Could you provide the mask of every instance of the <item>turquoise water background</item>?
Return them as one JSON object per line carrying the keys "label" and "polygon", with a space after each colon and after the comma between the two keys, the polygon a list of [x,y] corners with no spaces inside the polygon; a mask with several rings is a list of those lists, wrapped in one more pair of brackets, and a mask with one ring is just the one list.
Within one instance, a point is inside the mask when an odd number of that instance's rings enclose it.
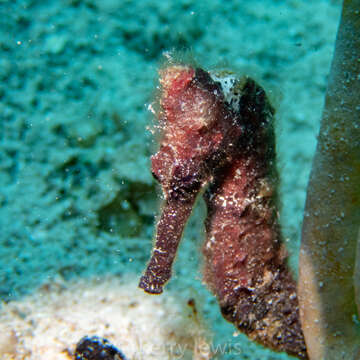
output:
{"label": "turquoise water background", "polygon": [[[159,205],[159,190],[150,173],[150,155],[156,151],[156,142],[149,130],[155,122],[148,108],[156,99],[157,72],[166,51],[186,52],[205,68],[224,67],[255,76],[268,91],[277,111],[276,125],[281,204],[280,214],[291,263],[296,272],[299,238],[306,187],[315,145],[340,11],[340,1],[263,0],[247,1],[187,0],[171,1],[81,0],[43,1],[38,0],[8,1],[1,0],[0,5],[0,293],[1,301],[15,300],[35,291],[40,285],[60,276],[65,279],[86,278],[129,273],[141,274],[150,254],[155,219]],[[204,319],[214,333],[215,341],[220,343],[232,338],[233,327],[222,319],[214,299],[201,283],[201,244],[203,237],[204,206],[200,200],[194,216],[190,219],[179,253],[174,276],[167,288],[178,293],[181,297],[196,296]],[[241,337],[243,345],[242,359],[279,359],[288,357],[263,350]],[[226,359],[236,359],[230,354]]]}

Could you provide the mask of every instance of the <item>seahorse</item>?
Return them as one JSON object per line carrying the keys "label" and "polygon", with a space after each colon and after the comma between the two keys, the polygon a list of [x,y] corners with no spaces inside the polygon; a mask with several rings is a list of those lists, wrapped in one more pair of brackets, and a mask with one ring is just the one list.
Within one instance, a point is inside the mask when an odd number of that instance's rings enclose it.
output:
{"label": "seahorse", "polygon": [[305,344],[300,324],[296,284],[286,262],[286,251],[283,245],[278,219],[276,185],[277,181],[275,143],[273,124],[274,111],[262,87],[249,77],[238,78],[229,71],[208,72],[203,69],[181,64],[172,64],[160,70],[161,95],[158,116],[161,135],[159,151],[151,158],[153,175],[161,184],[164,197],[161,215],[157,226],[155,242],[147,268],[140,280],[139,287],[152,294],[160,294],[171,275],[171,269],[185,225],[200,191],[207,186],[204,196],[208,213],[205,221],[206,237],[203,248],[204,262],[204,280],[217,298],[223,316],[252,339],[277,351],[285,351],[301,359],[307,359]]}

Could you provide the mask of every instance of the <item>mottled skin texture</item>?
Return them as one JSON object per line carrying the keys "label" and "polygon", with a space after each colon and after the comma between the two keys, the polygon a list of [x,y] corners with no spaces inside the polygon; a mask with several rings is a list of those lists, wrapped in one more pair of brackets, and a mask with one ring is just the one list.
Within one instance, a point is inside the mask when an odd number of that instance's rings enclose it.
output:
{"label": "mottled skin texture", "polygon": [[150,293],[157,294],[163,292],[163,285],[171,278],[171,268],[182,233],[200,189],[209,181],[214,165],[223,163],[227,157],[223,154],[231,154],[232,140],[239,136],[240,127],[233,127],[231,123],[232,118],[224,103],[219,86],[210,81],[209,75],[200,69],[194,70],[188,67],[177,66],[167,68],[160,73],[160,82],[162,86],[161,107],[159,118],[162,129],[162,137],[159,150],[152,158],[152,173],[161,184],[164,197],[161,216],[157,226],[156,238],[152,256],[145,272],[140,281],[139,287]]}
{"label": "mottled skin texture", "polygon": [[243,94],[250,93],[246,103],[259,105],[248,108],[241,116],[241,120],[246,126],[237,147],[238,151],[232,162],[217,170],[210,186],[205,195],[208,211],[206,222],[207,237],[203,250],[205,258],[204,275],[205,281],[217,297],[223,316],[254,340],[277,351],[285,351],[300,358],[306,359],[306,351],[299,319],[298,301],[296,291],[296,285],[286,265],[286,252],[281,242],[279,226],[277,220],[275,186],[276,182],[274,140],[271,119],[265,110],[265,100],[255,88],[255,83],[249,83],[249,88]]}
{"label": "mottled skin texture", "polygon": [[161,184],[164,197],[161,216],[157,226],[156,238],[151,259],[144,274],[141,278],[139,286],[149,293],[158,294],[163,291],[163,286],[171,278],[171,268],[182,233],[199,191],[207,184],[210,184],[204,196],[207,204],[208,214],[205,224],[207,236],[203,249],[204,259],[204,279],[218,300],[223,316],[256,341],[277,351],[285,351],[302,359],[307,359],[302,331],[300,326],[296,285],[286,265],[286,252],[282,245],[276,210],[276,190],[275,149],[272,119],[273,111],[262,88],[247,77],[237,88],[239,105],[234,107],[224,95],[220,83],[213,80],[206,71],[185,66],[171,66],[160,72],[161,95],[159,119],[162,135],[159,151],[152,157],[152,173]]}

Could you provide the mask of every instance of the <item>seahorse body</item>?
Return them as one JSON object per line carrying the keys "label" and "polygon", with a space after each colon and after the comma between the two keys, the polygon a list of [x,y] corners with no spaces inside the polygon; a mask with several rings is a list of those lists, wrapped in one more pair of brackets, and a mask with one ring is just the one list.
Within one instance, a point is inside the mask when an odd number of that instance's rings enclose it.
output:
{"label": "seahorse body", "polygon": [[197,196],[203,187],[209,183],[205,196],[208,212],[205,224],[207,237],[203,247],[204,261],[204,279],[218,300],[223,316],[256,341],[277,351],[285,351],[302,359],[307,358],[303,335],[300,325],[296,285],[286,264],[286,252],[282,244],[276,209],[276,190],[275,145],[272,119],[273,111],[262,88],[252,79],[245,77],[239,80],[229,73],[212,73],[182,65],[172,65],[160,71],[161,92],[159,117],[159,125],[162,131],[159,150],[152,158],[152,173],[161,184],[164,197],[161,216],[157,225],[156,238],[151,258],[139,284],[147,293],[159,294],[171,276],[171,268],[182,233]]}

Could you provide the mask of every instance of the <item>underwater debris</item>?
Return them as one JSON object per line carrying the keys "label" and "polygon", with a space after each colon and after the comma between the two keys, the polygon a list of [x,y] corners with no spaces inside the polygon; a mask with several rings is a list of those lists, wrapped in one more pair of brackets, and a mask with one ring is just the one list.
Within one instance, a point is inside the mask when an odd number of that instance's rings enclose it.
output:
{"label": "underwater debris", "polygon": [[286,264],[286,252],[282,244],[276,209],[276,191],[275,146],[272,117],[274,112],[263,89],[249,77],[238,79],[230,72],[213,73],[183,65],[171,65],[160,71],[160,82],[162,90],[158,117],[162,134],[159,151],[152,157],[152,173],[162,186],[164,201],[161,216],[157,226],[156,239],[151,258],[146,270],[140,280],[139,287],[152,294],[162,293],[164,284],[171,278],[171,268],[184,227],[200,190],[209,183],[205,196],[208,214],[205,224],[207,236],[203,250],[205,258],[204,279],[217,298],[224,318],[233,323],[252,339],[274,350],[287,352],[302,359],[307,358],[304,340],[300,324],[296,284]]}
{"label": "underwater debris", "polygon": [[74,360],[127,360],[120,350],[119,350],[106,339],[96,336],[88,337],[90,336],[85,336],[77,343],[74,356]]}
{"label": "underwater debris", "polygon": [[89,337],[98,336],[106,339],[118,347],[127,359],[167,360],[174,359],[180,348],[184,360],[208,360],[212,357],[203,350],[210,347],[210,334],[199,316],[192,315],[192,310],[187,303],[187,299],[180,299],[169,292],[167,297],[157,298],[147,296],[137,289],[137,279],[130,274],[124,277],[111,277],[79,280],[71,282],[65,282],[61,279],[47,283],[35,293],[24,298],[4,304],[0,310],[0,360],[73,360],[76,344],[86,333]]}

